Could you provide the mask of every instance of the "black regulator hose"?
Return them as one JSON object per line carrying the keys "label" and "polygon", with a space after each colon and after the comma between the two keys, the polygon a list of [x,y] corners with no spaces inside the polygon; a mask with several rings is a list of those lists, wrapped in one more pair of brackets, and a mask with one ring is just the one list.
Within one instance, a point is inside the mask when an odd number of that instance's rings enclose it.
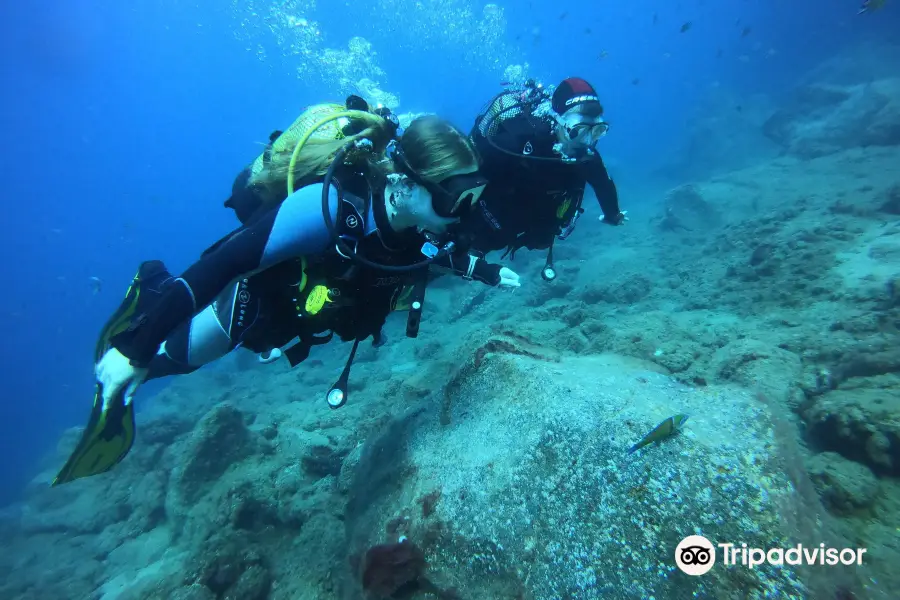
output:
{"label": "black regulator hose", "polygon": [[[433,257],[409,265],[399,266],[385,265],[373,262],[359,255],[353,250],[341,239],[336,230],[330,214],[329,195],[332,180],[337,166],[343,164],[343,160],[349,148],[354,142],[350,142],[339,150],[324,176],[322,194],[322,211],[325,224],[331,238],[342,254],[358,264],[377,270],[396,273],[404,273],[426,268],[439,256],[447,250],[442,249]],[[338,199],[337,211],[340,215],[340,199]]]}

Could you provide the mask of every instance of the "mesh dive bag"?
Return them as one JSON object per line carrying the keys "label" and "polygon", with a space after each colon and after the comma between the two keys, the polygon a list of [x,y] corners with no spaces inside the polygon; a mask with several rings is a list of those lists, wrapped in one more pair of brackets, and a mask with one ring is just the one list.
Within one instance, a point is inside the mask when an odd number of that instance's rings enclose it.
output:
{"label": "mesh dive bag", "polygon": [[522,113],[526,106],[523,102],[521,91],[508,90],[500,93],[484,106],[476,118],[475,127],[472,133],[474,138],[477,134],[489,139],[497,133],[500,123],[504,120],[512,118]]}
{"label": "mesh dive bag", "polygon": [[[347,110],[344,106],[339,104],[326,103],[308,107],[272,144],[271,153],[279,153],[292,150],[303,135],[319,121],[327,116]],[[312,134],[311,139],[340,139],[343,135],[341,128],[343,124],[341,119],[325,124]],[[253,163],[251,169],[252,175],[256,175],[264,168],[265,153],[259,155]]]}

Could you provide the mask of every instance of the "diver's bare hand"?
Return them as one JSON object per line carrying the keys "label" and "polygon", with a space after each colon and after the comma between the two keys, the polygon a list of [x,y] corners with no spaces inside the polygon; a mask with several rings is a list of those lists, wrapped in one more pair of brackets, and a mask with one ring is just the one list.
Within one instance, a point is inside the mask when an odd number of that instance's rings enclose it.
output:
{"label": "diver's bare hand", "polygon": [[506,288],[516,288],[521,287],[520,277],[517,273],[506,267],[502,267],[499,272],[499,286]]}
{"label": "diver's bare hand", "polygon": [[600,220],[603,222],[611,225],[618,226],[624,225],[629,219],[627,216],[628,211],[621,211],[614,217],[607,217],[605,214]]}
{"label": "diver's bare hand", "polygon": [[130,404],[137,389],[147,377],[148,369],[133,366],[130,360],[113,347],[107,351],[95,367],[96,380],[103,386],[103,411],[108,410],[111,402],[124,388],[125,392],[124,401],[126,405]]}

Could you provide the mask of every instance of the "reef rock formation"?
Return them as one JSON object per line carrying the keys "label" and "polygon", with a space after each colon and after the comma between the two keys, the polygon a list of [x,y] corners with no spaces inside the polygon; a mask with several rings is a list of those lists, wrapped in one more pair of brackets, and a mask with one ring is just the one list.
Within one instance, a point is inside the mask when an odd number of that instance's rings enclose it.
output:
{"label": "reef rock formation", "polygon": [[[560,364],[519,353],[497,352],[483,356],[454,381],[451,420],[439,419],[433,412],[418,410],[399,420],[373,443],[376,450],[358,463],[355,485],[363,502],[351,502],[346,521],[351,555],[363,556],[367,548],[408,538],[424,551],[429,580],[441,589],[453,589],[462,598],[602,598],[628,588],[637,597],[677,598],[688,597],[744,598],[771,594],[803,596],[802,585],[783,569],[757,569],[736,580],[723,571],[700,578],[683,578],[674,573],[673,552],[681,538],[699,532],[714,541],[737,539],[763,548],[796,543],[819,509],[803,503],[779,468],[782,458],[766,406],[744,391],[726,387],[688,388],[633,361],[611,356],[571,358]],[[683,433],[631,455],[626,450],[661,421],[678,412],[692,415]]]}
{"label": "reef rock formation", "polygon": [[765,135],[782,146],[787,152],[806,158],[817,157],[856,147],[869,146],[889,146],[900,145],[900,78],[893,77],[855,85],[811,84],[798,89],[791,104],[776,111],[763,125]]}
{"label": "reef rock formation", "polygon": [[895,387],[886,387],[882,389],[862,389],[836,390],[820,396],[802,413],[810,428],[812,434],[819,444],[842,454],[848,458],[862,462],[877,471],[900,473],[900,425],[895,418],[900,412],[900,402]]}
{"label": "reef rock formation", "polygon": [[688,184],[676,187],[668,192],[664,201],[664,213],[657,224],[660,229],[667,232],[696,231],[706,232],[720,226],[722,222],[722,218],[718,209],[706,200],[697,187]]}

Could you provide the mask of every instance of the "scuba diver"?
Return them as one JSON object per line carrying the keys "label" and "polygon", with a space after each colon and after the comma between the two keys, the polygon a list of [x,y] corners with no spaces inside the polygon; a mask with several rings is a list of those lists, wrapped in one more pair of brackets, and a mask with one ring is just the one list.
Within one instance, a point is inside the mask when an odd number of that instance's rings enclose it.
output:
{"label": "scuba diver", "polygon": [[475,208],[463,223],[470,233],[472,248],[481,252],[505,249],[512,257],[519,248],[548,249],[547,261],[541,275],[548,282],[556,277],[552,254],[554,240],[569,237],[582,210],[581,204],[586,184],[594,189],[604,215],[603,222],[612,225],[622,225],[627,219],[625,212],[620,211],[617,190],[596,148],[597,141],[607,133],[609,126],[603,119],[603,108],[593,86],[581,78],[567,78],[551,92],[529,79],[522,88],[506,90],[497,95],[477,117],[471,136],[481,159],[481,171],[490,182]]}
{"label": "scuba diver", "polygon": [[[298,142],[308,134],[301,156],[316,162],[318,155],[332,153],[335,141],[345,142],[360,139],[369,139],[375,144],[374,153],[380,153],[403,132],[398,118],[388,107],[378,104],[373,109],[365,99],[357,95],[350,95],[343,105],[335,103],[323,103],[310,106],[285,131],[277,130],[270,134],[268,143],[261,154],[238,174],[232,188],[232,194],[223,206],[233,210],[242,224],[247,225],[282,202],[288,196],[288,167]],[[520,287],[519,278],[515,272],[500,265],[488,263],[480,253],[469,254],[467,245],[459,244],[452,252],[436,257],[433,262],[436,269],[493,286]],[[283,354],[280,348],[275,347],[259,352],[259,362],[266,364],[278,360]],[[297,182],[302,186],[323,176],[327,162],[321,162],[321,167],[315,171],[309,171]],[[382,118],[373,121],[382,129],[374,136],[371,114]],[[400,301],[397,310],[405,310],[408,303]],[[377,345],[383,344],[384,336],[379,333]],[[405,289],[403,297],[409,296],[411,289]]]}
{"label": "scuba diver", "polygon": [[[376,342],[383,324],[404,290],[412,290],[406,335],[417,336],[429,267],[436,258],[452,256],[455,247],[450,230],[477,200],[487,183],[478,170],[478,158],[468,138],[447,122],[432,115],[414,120],[398,141],[389,122],[368,112],[344,111],[367,122],[362,133],[308,144],[314,130],[309,130],[290,148],[272,148],[271,161],[252,177],[262,198],[287,192],[286,199],[254,214],[246,223],[214,244],[180,275],[174,277],[159,260],[142,263],[122,303],[104,327],[95,351],[95,398],[89,422],[76,449],[55,479],[54,485],[108,471],[123,459],[132,446],[135,430],[132,397],[145,380],[192,372],[241,346],[258,353],[299,340],[284,352],[293,366],[306,359],[312,346],[326,343],[335,335],[354,344],[343,372],[325,399],[333,409],[346,402],[349,371],[359,343],[371,336]],[[341,118],[333,114],[327,124]]]}

